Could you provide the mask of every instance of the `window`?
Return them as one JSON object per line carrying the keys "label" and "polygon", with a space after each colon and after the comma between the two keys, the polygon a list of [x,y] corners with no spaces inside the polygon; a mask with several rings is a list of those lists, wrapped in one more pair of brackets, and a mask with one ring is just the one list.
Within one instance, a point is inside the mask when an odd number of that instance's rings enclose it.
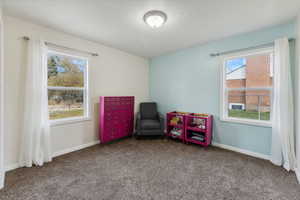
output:
{"label": "window", "polygon": [[88,105],[88,76],[88,59],[70,55],[54,51],[48,51],[47,63],[48,69],[48,99],[49,117],[52,122],[63,122],[76,120],[80,120],[88,118],[89,114]]}
{"label": "window", "polygon": [[253,51],[245,52],[240,52],[234,55],[225,56],[222,58],[221,95],[221,120],[228,121],[250,124],[270,126],[272,101],[273,83],[273,48],[266,48],[262,49],[257,49]]}

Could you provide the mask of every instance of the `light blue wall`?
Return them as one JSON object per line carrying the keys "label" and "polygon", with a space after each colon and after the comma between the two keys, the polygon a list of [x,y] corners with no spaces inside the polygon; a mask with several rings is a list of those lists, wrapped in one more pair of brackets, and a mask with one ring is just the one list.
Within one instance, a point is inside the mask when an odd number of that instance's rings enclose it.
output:
{"label": "light blue wall", "polygon": [[[210,53],[219,52],[254,46],[271,42],[275,39],[284,36],[296,38],[296,33],[295,22],[286,24],[258,31],[240,35],[194,47],[177,51],[173,53],[153,58],[150,63],[150,95],[153,101],[157,101],[160,111],[163,113],[176,110],[189,112],[210,113],[214,115],[214,126],[213,141],[219,143],[229,145],[243,149],[267,155],[270,155],[271,135],[271,128],[224,122],[219,121],[219,72],[218,57],[213,58],[209,56]],[[292,56],[294,59],[294,48],[292,48]]]}

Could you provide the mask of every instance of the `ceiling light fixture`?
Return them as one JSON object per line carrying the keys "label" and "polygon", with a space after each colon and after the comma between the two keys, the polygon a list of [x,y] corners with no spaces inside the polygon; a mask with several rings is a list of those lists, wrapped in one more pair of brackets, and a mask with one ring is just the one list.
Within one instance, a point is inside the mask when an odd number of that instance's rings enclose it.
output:
{"label": "ceiling light fixture", "polygon": [[143,18],[146,24],[147,24],[152,28],[158,28],[162,26],[167,20],[167,16],[164,12],[157,10],[152,10],[150,11],[149,11],[145,14]]}

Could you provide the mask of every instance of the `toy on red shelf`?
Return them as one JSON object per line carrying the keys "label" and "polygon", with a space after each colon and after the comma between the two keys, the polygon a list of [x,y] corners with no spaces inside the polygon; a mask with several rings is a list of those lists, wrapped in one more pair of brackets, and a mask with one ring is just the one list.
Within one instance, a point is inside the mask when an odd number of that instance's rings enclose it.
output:
{"label": "toy on red shelf", "polygon": [[197,118],[193,118],[192,123],[191,121],[191,125],[199,128],[204,129],[206,128],[206,124],[205,126],[206,122],[205,124],[206,120],[205,119]]}
{"label": "toy on red shelf", "polygon": [[175,137],[177,137],[182,135],[183,133],[183,129],[178,128],[174,127],[170,132],[172,135],[170,136]]}
{"label": "toy on red shelf", "polygon": [[183,124],[183,120],[182,116],[175,116],[171,118],[170,123],[172,125],[176,125]]}

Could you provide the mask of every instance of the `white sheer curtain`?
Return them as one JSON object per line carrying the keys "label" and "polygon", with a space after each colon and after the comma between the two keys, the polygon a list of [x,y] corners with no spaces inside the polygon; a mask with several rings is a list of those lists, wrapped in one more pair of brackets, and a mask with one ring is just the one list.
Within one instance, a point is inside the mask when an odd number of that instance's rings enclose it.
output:
{"label": "white sheer curtain", "polygon": [[294,123],[294,115],[293,96],[291,74],[290,58],[289,49],[289,42],[287,38],[282,38],[275,41],[275,54],[274,77],[273,81],[274,85],[273,109],[272,111],[273,115],[272,134],[271,162],[276,165],[283,166],[287,170],[295,170],[296,165],[295,150]]}
{"label": "white sheer curtain", "polygon": [[47,84],[47,48],[45,44],[42,40],[33,40],[28,40],[28,61],[27,66],[25,91],[24,114],[24,119],[23,123],[21,152],[19,161],[20,166],[30,167],[34,164],[40,166],[45,162],[49,162],[52,160],[51,153],[51,145],[49,127],[48,105]]}
{"label": "white sheer curtain", "polygon": [[4,81],[4,77],[3,72],[4,74],[3,57],[3,28],[2,9],[0,4],[0,189],[4,187],[4,180],[5,176],[4,167],[4,163],[3,159],[4,155],[4,124],[3,119],[4,121],[3,109],[4,109],[3,105],[4,97],[4,93],[3,89],[4,89],[3,85]]}

